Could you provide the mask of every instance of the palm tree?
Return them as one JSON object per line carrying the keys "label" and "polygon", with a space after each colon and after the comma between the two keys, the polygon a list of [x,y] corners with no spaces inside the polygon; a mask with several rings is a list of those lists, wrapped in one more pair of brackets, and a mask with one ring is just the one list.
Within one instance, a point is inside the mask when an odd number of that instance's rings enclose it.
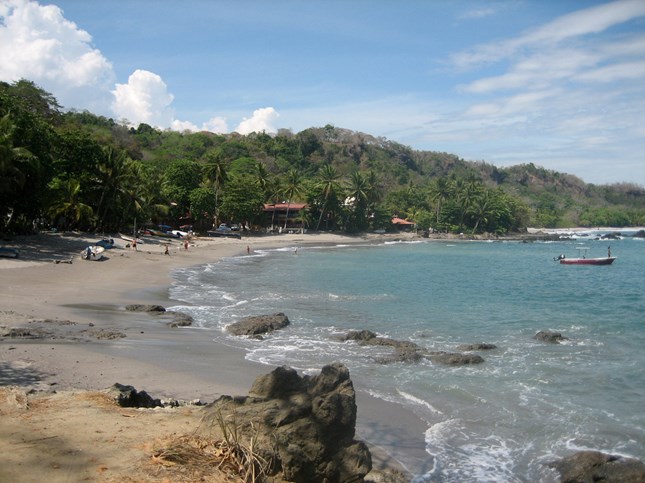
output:
{"label": "palm tree", "polygon": [[473,178],[467,179],[457,179],[455,183],[455,189],[457,197],[457,200],[460,210],[459,229],[461,230],[464,225],[464,218],[466,213],[467,213],[476,197],[481,193],[482,187],[481,182]]}
{"label": "palm tree", "polygon": [[100,199],[96,210],[99,226],[103,228],[105,225],[105,220],[110,209],[118,209],[117,204],[117,199],[120,193],[124,193],[128,183],[133,177],[132,163],[123,151],[118,151],[110,146],[104,149],[104,159],[98,164],[97,168],[100,176],[99,181],[101,192]]}
{"label": "palm tree", "polygon": [[15,194],[19,193],[25,185],[29,171],[37,170],[40,165],[38,160],[28,149],[14,145],[14,134],[16,127],[8,113],[0,119],[0,192],[6,196],[0,196],[0,219],[4,220],[5,215],[10,212],[13,202],[15,202]]}
{"label": "palm tree", "polygon": [[436,204],[436,217],[437,229],[440,223],[440,219],[442,212],[443,205],[447,199],[451,196],[453,190],[453,186],[449,179],[445,177],[441,177],[436,180],[433,187],[431,189],[430,200]]}
{"label": "palm tree", "polygon": [[492,207],[492,199],[488,190],[486,190],[474,199],[470,205],[468,212],[475,217],[476,221],[473,229],[473,233],[476,233],[480,223],[488,223]]}
{"label": "palm tree", "polygon": [[162,183],[163,174],[147,169],[140,163],[133,163],[132,168],[134,175],[124,195],[129,211],[136,218],[138,215],[140,220],[149,221],[152,219],[164,219],[169,215],[170,207],[166,199],[162,197],[159,187]]}
{"label": "palm tree", "polygon": [[226,169],[226,162],[222,156],[218,153],[209,153],[207,156],[207,163],[204,169],[204,174],[209,184],[213,187],[215,194],[215,205],[216,207],[214,217],[214,226],[218,226],[218,195],[224,185],[228,179],[228,175]]}
{"label": "palm tree", "polygon": [[287,200],[287,209],[285,218],[284,229],[286,229],[288,220],[291,200],[292,201],[299,198],[302,196],[302,178],[298,170],[292,167],[287,173],[284,187],[282,191]]}
{"label": "palm tree", "polygon": [[365,178],[367,186],[367,197],[366,201],[368,209],[373,210],[381,197],[380,181],[377,174],[374,170],[370,170]]}
{"label": "palm tree", "polygon": [[354,215],[356,224],[359,229],[365,228],[366,212],[368,206],[368,202],[370,198],[370,189],[367,178],[362,174],[356,170],[350,177],[348,184],[348,204],[351,204],[352,208],[351,212],[349,212],[346,221],[346,225],[349,225],[350,215]]}
{"label": "palm tree", "polygon": [[263,193],[267,194],[270,184],[271,180],[269,174],[266,169],[265,165],[261,162],[256,162],[256,180]]}
{"label": "palm tree", "polygon": [[73,223],[72,226],[76,226],[80,223],[89,220],[93,213],[93,209],[88,205],[82,202],[81,197],[82,194],[80,182],[75,179],[70,179],[64,180],[56,179],[53,183],[53,187],[56,199],[49,209],[49,214],[54,218],[64,217],[66,221],[66,227],[70,226],[70,219]]}
{"label": "palm tree", "polygon": [[309,224],[310,219],[309,218],[309,214],[307,210],[305,209],[300,209],[298,213],[296,220],[301,226],[301,233],[304,233],[304,230],[307,224]]}
{"label": "palm tree", "polygon": [[340,176],[336,169],[331,164],[325,164],[320,170],[317,186],[324,200],[323,206],[316,226],[316,231],[318,231],[322,219],[329,203],[330,199],[335,198],[340,190],[339,180]]}

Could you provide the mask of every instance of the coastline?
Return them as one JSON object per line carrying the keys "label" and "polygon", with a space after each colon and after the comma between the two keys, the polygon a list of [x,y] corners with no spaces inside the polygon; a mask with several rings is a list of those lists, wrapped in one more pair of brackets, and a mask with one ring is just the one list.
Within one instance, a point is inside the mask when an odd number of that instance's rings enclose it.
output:
{"label": "coastline", "polygon": [[[96,237],[74,234],[43,234],[19,239],[22,245],[21,259],[0,259],[0,283],[4,287],[0,308],[0,326],[41,330],[45,337],[0,339],[0,365],[7,376],[0,378],[0,386],[18,386],[26,391],[33,390],[43,393],[70,391],[101,391],[116,383],[131,385],[158,398],[211,402],[222,395],[246,395],[257,376],[270,372],[274,368],[245,360],[243,351],[213,342],[198,328],[168,328],[168,317],[155,317],[145,313],[126,312],[123,307],[130,303],[173,305],[167,291],[175,269],[212,262],[224,257],[246,254],[247,246],[252,250],[304,246],[371,244],[417,237],[406,234],[353,237],[329,234],[304,235],[300,234],[257,237],[245,237],[241,240],[195,238],[187,250],[176,241],[170,243],[170,256],[163,256],[164,242],[141,244],[136,252],[115,238],[115,248],[106,251],[106,260],[97,262],[83,261],[79,255],[84,246],[96,241]],[[360,381],[355,381],[358,405],[357,438],[365,440],[372,451],[375,469],[394,468],[398,470],[417,472],[428,465],[423,434],[418,434],[419,422],[413,414],[407,414],[392,404],[373,398],[360,390]],[[125,336],[99,340],[98,332]]]}

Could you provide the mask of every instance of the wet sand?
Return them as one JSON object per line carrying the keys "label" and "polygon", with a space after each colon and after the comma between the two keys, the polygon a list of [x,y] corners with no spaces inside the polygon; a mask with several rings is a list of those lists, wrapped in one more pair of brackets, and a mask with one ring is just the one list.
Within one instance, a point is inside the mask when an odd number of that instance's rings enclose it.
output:
{"label": "wet sand", "polygon": [[[54,391],[93,391],[106,389],[117,382],[143,390],[158,398],[211,401],[222,395],[245,395],[256,377],[274,368],[244,360],[243,351],[210,340],[207,328],[169,328],[170,317],[125,311],[124,306],[131,303],[175,305],[167,296],[173,269],[216,261],[222,257],[245,254],[250,249],[332,244],[377,243],[386,239],[382,236],[350,237],[327,234],[298,234],[236,239],[193,239],[187,251],[179,241],[169,241],[169,256],[164,254],[165,240],[148,240],[133,250],[125,241],[115,238],[115,248],[106,251],[103,261],[85,261],[80,258],[80,251],[97,238],[78,234],[42,234],[13,240],[13,245],[21,247],[21,257],[17,259],[0,259],[0,326],[22,328],[33,333],[35,338],[0,338],[0,386],[17,386],[22,389],[50,393]],[[375,399],[362,390],[360,381],[355,380],[358,408],[357,437],[369,443],[375,458],[375,467],[401,466],[415,473],[427,471],[431,466],[420,429],[426,427],[414,415],[386,402]]]}

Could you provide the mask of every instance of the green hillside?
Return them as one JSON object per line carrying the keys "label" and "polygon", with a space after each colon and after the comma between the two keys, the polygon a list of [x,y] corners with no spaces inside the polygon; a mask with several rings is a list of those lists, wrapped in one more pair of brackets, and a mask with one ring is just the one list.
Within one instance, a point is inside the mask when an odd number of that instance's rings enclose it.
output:
{"label": "green hillside", "polygon": [[299,223],[311,230],[339,230],[351,232],[390,228],[393,215],[415,222],[420,229],[473,233],[507,233],[531,226],[544,227],[645,225],[645,188],[627,183],[608,185],[587,184],[575,176],[548,170],[532,164],[501,168],[485,163],[466,161],[453,154],[429,151],[418,151],[389,140],[329,125],[310,128],[298,133],[282,130],[275,135],[256,133],[248,135],[161,131],[145,124],[132,129],[123,123],[87,112],[62,112],[55,98],[29,81],[0,84],[0,232],[27,232],[39,226],[112,232],[129,228],[135,219],[141,224],[194,225],[197,230],[206,230],[220,223],[244,223],[256,229],[265,229],[268,221],[262,210],[264,203],[306,203],[308,208],[297,215]]}

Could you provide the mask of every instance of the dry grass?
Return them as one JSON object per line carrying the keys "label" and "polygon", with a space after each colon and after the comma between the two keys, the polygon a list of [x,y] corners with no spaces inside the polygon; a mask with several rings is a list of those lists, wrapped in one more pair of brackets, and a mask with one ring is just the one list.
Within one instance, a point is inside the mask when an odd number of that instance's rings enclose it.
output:
{"label": "dry grass", "polygon": [[257,431],[252,431],[252,436],[249,441],[243,443],[240,431],[240,427],[235,417],[230,421],[226,421],[222,414],[218,413],[216,417],[216,428],[209,428],[219,430],[219,438],[199,436],[194,434],[181,436],[160,442],[152,453],[152,462],[158,466],[157,471],[178,481],[198,481],[262,483],[265,479],[269,463],[253,451],[256,440]]}

